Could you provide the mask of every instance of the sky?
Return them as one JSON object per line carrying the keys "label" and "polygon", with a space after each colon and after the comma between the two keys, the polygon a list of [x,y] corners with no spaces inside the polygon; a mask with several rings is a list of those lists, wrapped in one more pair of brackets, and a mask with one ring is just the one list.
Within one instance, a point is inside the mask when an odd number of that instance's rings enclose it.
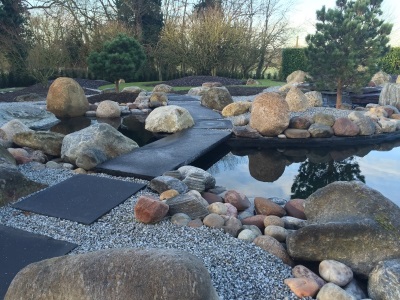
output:
{"label": "sky", "polygon": [[[288,42],[295,47],[296,40],[296,36],[299,36],[299,46],[306,46],[305,39],[307,34],[315,32],[314,25],[316,21],[316,11],[322,8],[323,4],[328,8],[335,7],[336,0],[295,0],[295,3],[291,11],[290,20],[291,27],[295,28],[295,33],[292,41]],[[384,20],[393,24],[392,32],[390,38],[390,45],[393,46],[400,47],[400,0],[384,0],[382,6]]]}

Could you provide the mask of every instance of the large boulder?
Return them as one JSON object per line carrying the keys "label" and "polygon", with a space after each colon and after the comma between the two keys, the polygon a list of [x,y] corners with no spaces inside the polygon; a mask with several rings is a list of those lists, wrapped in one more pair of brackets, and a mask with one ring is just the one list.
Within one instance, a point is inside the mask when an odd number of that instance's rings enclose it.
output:
{"label": "large boulder", "polygon": [[366,116],[362,113],[358,111],[353,111],[355,112],[351,112],[348,116],[348,118],[352,121],[359,127],[360,131],[359,130],[359,135],[371,135],[375,133],[376,128],[374,123],[370,118]]}
{"label": "large boulder", "polygon": [[17,119],[27,126],[33,129],[43,127],[47,127],[55,124],[60,121],[54,116],[54,114],[46,110],[46,108],[38,105],[34,105],[25,103],[18,103],[15,102],[11,103],[2,103],[0,111],[0,126],[2,126],[8,122],[12,120]]}
{"label": "large boulder", "polygon": [[47,103],[47,109],[51,112],[56,116],[61,118],[70,117],[74,117],[83,116],[89,108],[89,103],[81,86],[74,80],[70,78],[64,77],[59,77],[50,85],[46,101]]}
{"label": "large boulder", "polygon": [[221,114],[225,117],[237,116],[243,114],[247,112],[251,109],[252,104],[251,102],[243,101],[238,101],[240,102],[235,102],[228,105],[222,110]]}
{"label": "large boulder", "polygon": [[311,92],[307,92],[303,95],[305,95],[308,101],[308,106],[311,107],[319,107],[323,106],[323,98],[321,92],[315,91],[309,91]]}
{"label": "large boulder", "polygon": [[368,291],[369,295],[372,299],[379,300],[391,300],[400,299],[400,259],[395,259],[379,262],[369,275],[368,287]]}
{"label": "large boulder", "polygon": [[5,300],[18,299],[50,299],[57,300],[68,299],[72,300],[119,299],[151,299],[202,300],[206,299],[217,300],[218,296],[212,285],[209,273],[200,259],[193,255],[183,251],[170,249],[114,249],[110,250],[104,250],[78,255],[57,257],[30,264],[18,273],[11,283],[6,295]]}
{"label": "large boulder", "polygon": [[122,92],[137,93],[139,94],[140,93],[144,91],[145,91],[145,90],[137,86],[129,86],[124,88],[123,87]]}
{"label": "large boulder", "polygon": [[2,146],[7,147],[7,148],[12,146],[14,136],[18,133],[28,132],[32,132],[34,130],[32,130],[18,119],[14,119],[4,124],[0,129],[0,138]]}
{"label": "large boulder", "polygon": [[250,120],[250,126],[255,129],[261,134],[265,136],[276,136],[283,132],[287,128],[289,124],[290,119],[289,114],[289,105],[282,96],[276,93],[264,93],[257,95],[253,103],[251,115]]}
{"label": "large boulder", "polygon": [[24,132],[16,134],[13,139],[14,143],[22,147],[28,147],[36,150],[40,150],[47,154],[55,156],[61,156],[61,151],[62,143],[65,135],[59,133],[46,131],[30,131],[28,132]]}
{"label": "large boulder", "polygon": [[390,82],[391,78],[392,77],[388,74],[382,71],[380,71],[373,75],[373,76],[371,80],[374,86],[383,86],[383,84],[388,83]]}
{"label": "large boulder", "polygon": [[286,79],[287,83],[293,83],[295,82],[300,83],[305,81],[308,74],[306,72],[299,70],[297,70],[288,75]]}
{"label": "large boulder", "polygon": [[169,93],[173,92],[173,87],[166,84],[160,84],[156,85],[153,89],[153,93],[158,92],[167,93]]}
{"label": "large boulder", "polygon": [[211,87],[202,94],[201,99],[201,105],[202,105],[211,109],[216,109],[214,110],[222,111],[225,107],[233,102],[232,98],[228,90],[224,87]]}
{"label": "large boulder", "polygon": [[302,91],[296,87],[292,87],[287,94],[285,99],[289,106],[289,110],[293,112],[298,112],[307,110],[309,101]]}
{"label": "large boulder", "polygon": [[174,133],[193,126],[194,125],[194,121],[192,117],[188,111],[184,108],[174,105],[166,106],[159,107],[155,109],[150,113],[146,119],[145,124],[145,129],[152,132],[163,132]]}
{"label": "large boulder", "polygon": [[0,207],[3,206],[20,198],[28,195],[44,188],[48,186],[30,180],[23,175],[16,167],[16,162],[12,155],[4,148],[0,146]]}
{"label": "large boulder", "polygon": [[400,258],[400,208],[381,194],[360,182],[353,181],[351,182],[336,182],[318,190],[305,200],[305,212],[309,225],[302,228],[290,234],[287,239],[288,252],[295,259],[314,261],[321,261],[325,259],[331,259],[339,261],[347,265],[356,273],[366,277],[379,261],[396,258]]}
{"label": "large boulder", "polygon": [[96,110],[96,117],[99,118],[116,118],[120,117],[121,113],[121,111],[118,103],[114,101],[109,100],[108,100],[101,101]]}
{"label": "large boulder", "polygon": [[400,109],[400,84],[390,83],[385,83],[379,97],[379,105],[383,106],[386,105],[390,105],[394,106],[398,109]]}
{"label": "large boulder", "polygon": [[107,160],[129,152],[138,147],[137,143],[123,135],[111,126],[105,123],[98,124],[95,124],[81,130],[65,136],[62,145],[61,152],[61,156],[64,161],[69,162],[77,166],[86,170],[90,170],[99,164]]}

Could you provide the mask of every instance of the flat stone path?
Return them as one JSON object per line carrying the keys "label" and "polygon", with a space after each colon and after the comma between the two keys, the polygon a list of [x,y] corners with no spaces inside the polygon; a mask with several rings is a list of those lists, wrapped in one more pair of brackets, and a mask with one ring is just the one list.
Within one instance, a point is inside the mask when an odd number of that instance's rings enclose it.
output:
{"label": "flat stone path", "polygon": [[181,166],[189,164],[198,158],[214,148],[229,138],[231,134],[232,125],[229,120],[224,120],[219,113],[201,105],[199,99],[184,95],[168,95],[169,99],[169,105],[178,105],[188,110],[192,116],[195,122],[195,126],[184,131],[173,134],[152,143],[136,149],[131,152],[100,164],[96,167],[96,171],[102,172],[113,175],[135,177],[150,180],[163,174],[164,172],[176,169]]}
{"label": "flat stone path", "polygon": [[131,152],[108,161],[96,167],[96,171],[98,171],[113,175],[135,177],[150,180],[163,174],[164,172],[176,169],[192,162],[218,145],[230,137],[231,132],[226,130],[197,129],[193,128],[171,135],[152,143],[136,149]]}

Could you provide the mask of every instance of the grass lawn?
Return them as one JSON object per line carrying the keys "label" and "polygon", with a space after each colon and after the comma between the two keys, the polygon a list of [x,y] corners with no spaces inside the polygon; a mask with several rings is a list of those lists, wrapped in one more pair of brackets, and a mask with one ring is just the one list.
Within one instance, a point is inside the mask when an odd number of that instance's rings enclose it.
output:
{"label": "grass lawn", "polygon": [[[148,91],[152,91],[154,86],[161,83],[160,81],[153,81],[151,82],[132,82],[121,84],[120,85],[120,92],[124,87],[133,86],[137,86]],[[286,82],[274,81],[267,79],[259,79],[260,85],[261,86],[263,87],[278,86],[286,84]],[[174,89],[179,91],[182,90],[189,90],[193,87],[181,86],[179,87],[174,87]],[[98,88],[101,90],[108,88],[114,88],[116,84],[108,84],[110,85],[105,85]],[[242,85],[242,87],[253,87],[255,86],[250,86]]]}

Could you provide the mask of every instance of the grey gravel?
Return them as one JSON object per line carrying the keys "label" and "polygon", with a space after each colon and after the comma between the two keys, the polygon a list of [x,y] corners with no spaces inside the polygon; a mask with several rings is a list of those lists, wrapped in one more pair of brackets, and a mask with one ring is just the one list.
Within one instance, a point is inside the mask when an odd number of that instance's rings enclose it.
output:
{"label": "grey gravel", "polygon": [[[187,251],[202,259],[210,274],[215,288],[221,299],[298,299],[282,281],[286,278],[291,277],[291,268],[283,263],[277,258],[250,243],[234,238],[219,229],[213,229],[203,226],[199,228],[182,227],[176,226],[166,219],[155,225],[147,225],[139,223],[134,219],[133,208],[140,194],[153,194],[149,189],[145,189],[129,199],[89,226],[66,220],[34,214],[25,215],[20,211],[7,206],[0,208],[0,224],[17,228],[31,232],[45,235],[56,239],[68,241],[79,245],[70,255],[103,249],[128,247],[151,248],[172,248]],[[75,175],[70,170],[62,169],[41,169],[33,168],[34,164],[29,163],[18,167],[21,172],[31,179],[51,186]],[[148,183],[147,181],[131,178],[115,177],[103,174],[94,175],[134,182]]]}

